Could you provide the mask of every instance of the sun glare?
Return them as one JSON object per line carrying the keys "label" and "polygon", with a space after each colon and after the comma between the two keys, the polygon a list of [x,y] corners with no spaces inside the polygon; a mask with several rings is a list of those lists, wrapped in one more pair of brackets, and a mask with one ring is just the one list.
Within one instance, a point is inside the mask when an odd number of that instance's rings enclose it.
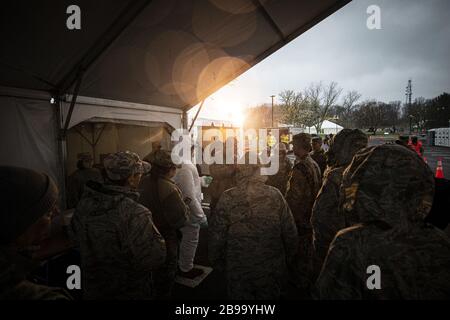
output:
{"label": "sun glare", "polygon": [[208,98],[205,102],[204,111],[205,116],[208,117],[230,121],[236,126],[243,126],[245,115],[244,117],[245,106],[238,95],[233,91],[233,85],[228,85],[223,88]]}

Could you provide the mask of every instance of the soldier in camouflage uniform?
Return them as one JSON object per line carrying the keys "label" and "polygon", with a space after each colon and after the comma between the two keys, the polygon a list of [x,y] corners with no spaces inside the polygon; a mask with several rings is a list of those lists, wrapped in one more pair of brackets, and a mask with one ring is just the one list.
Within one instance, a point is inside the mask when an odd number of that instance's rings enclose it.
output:
{"label": "soldier in camouflage uniform", "polygon": [[72,298],[63,290],[36,284],[26,279],[29,275],[39,264],[31,259],[34,250],[38,247],[42,240],[48,236],[52,217],[58,197],[58,191],[55,184],[49,176],[27,169],[14,167],[0,166],[0,200],[2,207],[0,211],[0,300],[67,300]]}
{"label": "soldier in camouflage uniform", "polygon": [[85,184],[89,181],[93,181],[101,183],[103,182],[103,179],[101,173],[98,169],[92,167],[93,163],[93,159],[90,153],[79,153],[78,156],[77,166],[77,170],[68,177],[67,190],[67,208],[75,208],[80,200],[83,193]]}
{"label": "soldier in camouflage uniform", "polygon": [[289,175],[292,169],[292,162],[288,159],[286,145],[282,142],[279,146],[279,168],[278,172],[274,175],[268,176],[268,180],[267,180],[266,184],[272,186],[276,188],[284,195],[286,192],[288,181]]}
{"label": "soldier in camouflage uniform", "polygon": [[188,221],[189,209],[184,200],[181,192],[172,179],[175,176],[178,165],[175,165],[171,158],[171,152],[164,150],[157,150],[148,157],[152,167],[149,175],[143,178],[139,187],[141,193],[140,202],[145,206],[151,209],[156,226],[161,233],[166,242],[167,253],[165,263],[154,273],[155,295],[157,299],[166,299],[170,298],[177,271],[178,250],[181,234],[179,229],[186,225]]}
{"label": "soldier in camouflage uniform", "polygon": [[153,223],[151,212],[145,207],[137,202],[139,195],[136,189],[143,171],[141,162],[137,154],[130,152],[118,152],[105,158],[104,163],[106,174],[108,179],[107,183],[87,182],[83,196],[78,205],[71,223],[74,238],[79,245],[81,257],[83,292],[85,299],[152,299],[152,282],[151,273],[165,261],[165,242]]}
{"label": "soldier in camouflage uniform", "polygon": [[311,285],[312,259],[312,228],[310,222],[312,208],[318,191],[321,185],[321,178],[320,169],[315,161],[310,157],[309,153],[311,150],[311,136],[305,133],[301,133],[294,136],[292,142],[297,161],[290,175],[286,196],[286,200],[293,214],[296,224],[299,236],[299,253],[297,279],[295,279],[297,286],[305,292],[309,290]]}
{"label": "soldier in camouflage uniform", "polygon": [[354,155],[360,150],[367,147],[368,140],[367,135],[360,130],[356,129],[343,129],[332,140],[327,154],[328,162],[328,170],[325,174],[323,184],[319,192],[312,211],[311,222],[313,229],[314,261],[314,273],[317,276],[327,253],[329,245],[338,231],[344,227],[344,218],[338,214],[339,194],[339,190],[341,183],[344,170],[350,163]]}
{"label": "soldier in camouflage uniform", "polygon": [[[450,293],[450,239],[442,232],[433,226],[425,223],[424,219],[432,205],[434,189],[433,173],[418,155],[404,147],[395,145],[384,145],[364,149],[356,154],[351,164],[345,171],[343,177],[341,207],[348,228],[340,231],[332,243],[316,286],[319,299],[449,299]],[[368,273],[367,268],[372,265],[380,267],[380,289],[369,290],[367,285],[368,279],[373,273]]]}
{"label": "soldier in camouflage uniform", "polygon": [[216,212],[211,219],[209,229],[209,258],[215,268],[225,268],[227,283],[228,299],[275,299],[279,298],[288,275],[288,268],[292,265],[297,252],[298,238],[297,232],[293,217],[287,204],[280,192],[276,188],[265,185],[266,176],[260,176],[260,165],[238,164],[236,174],[237,186],[225,191],[222,195],[216,207]]}
{"label": "soldier in camouflage uniform", "polygon": [[312,137],[312,150],[310,154],[311,158],[317,163],[321,171],[321,176],[323,177],[325,173],[325,171],[327,167],[327,163],[326,159],[325,152],[322,148],[322,138],[318,137],[314,137],[313,139]]}

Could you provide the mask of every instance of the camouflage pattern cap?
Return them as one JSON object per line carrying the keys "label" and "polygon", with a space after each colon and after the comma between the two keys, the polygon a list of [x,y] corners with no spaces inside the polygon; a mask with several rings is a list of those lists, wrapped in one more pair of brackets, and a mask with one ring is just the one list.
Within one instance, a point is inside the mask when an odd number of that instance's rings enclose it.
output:
{"label": "camouflage pattern cap", "polygon": [[104,160],[104,165],[107,175],[110,180],[117,181],[129,178],[131,176],[138,173],[143,174],[144,170],[142,162],[137,154],[133,152],[127,151],[121,151],[116,153],[108,155]]}

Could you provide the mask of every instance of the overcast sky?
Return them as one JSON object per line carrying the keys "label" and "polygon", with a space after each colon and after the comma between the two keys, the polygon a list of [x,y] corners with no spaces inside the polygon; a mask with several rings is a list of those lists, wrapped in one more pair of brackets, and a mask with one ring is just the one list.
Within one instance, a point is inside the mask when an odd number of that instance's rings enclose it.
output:
{"label": "overcast sky", "polygon": [[[335,81],[345,90],[358,90],[362,95],[362,99],[376,99],[388,102],[395,100],[405,101],[405,88],[410,77],[413,82],[413,98],[421,96],[428,98],[450,91],[450,0],[355,0],[261,62],[206,100],[202,117],[231,117],[230,112],[224,110],[223,101],[237,105],[241,108],[249,107],[264,103],[270,103],[270,95],[276,95],[285,89],[300,90],[306,87],[311,82],[323,81],[324,83]],[[365,12],[370,5],[378,5],[381,10],[381,30],[369,30],[365,24],[369,15]]]}

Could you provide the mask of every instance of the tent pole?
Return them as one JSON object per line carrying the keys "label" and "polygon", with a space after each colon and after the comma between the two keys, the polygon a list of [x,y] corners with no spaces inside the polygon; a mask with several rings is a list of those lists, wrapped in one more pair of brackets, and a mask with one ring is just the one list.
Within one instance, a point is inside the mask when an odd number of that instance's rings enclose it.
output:
{"label": "tent pole", "polygon": [[80,70],[78,74],[78,78],[77,81],[71,101],[70,107],[67,116],[65,120],[64,126],[62,130],[61,134],[64,139],[67,133],[68,128],[72,115],[76,102],[81,84],[82,80],[83,72]]}
{"label": "tent pole", "polygon": [[96,154],[95,137],[95,124],[93,123],[91,123],[91,133],[92,141],[91,145],[92,151],[92,155],[95,163],[96,158]]}
{"label": "tent pole", "polygon": [[199,108],[196,113],[189,128],[189,132],[190,132],[195,122],[196,121],[199,114],[203,106],[205,99],[203,100],[202,101],[199,107]]}
{"label": "tent pole", "polygon": [[[66,209],[67,205],[66,201],[67,197],[66,192],[66,174],[67,170],[66,166],[67,154],[67,148],[66,137],[60,134],[58,137],[58,154],[60,170],[60,182],[59,180],[60,200],[61,200],[60,207],[62,209]],[[55,110],[56,118],[56,124],[58,132],[62,132],[63,114],[61,98],[59,91],[55,96],[56,104],[56,112]]]}

